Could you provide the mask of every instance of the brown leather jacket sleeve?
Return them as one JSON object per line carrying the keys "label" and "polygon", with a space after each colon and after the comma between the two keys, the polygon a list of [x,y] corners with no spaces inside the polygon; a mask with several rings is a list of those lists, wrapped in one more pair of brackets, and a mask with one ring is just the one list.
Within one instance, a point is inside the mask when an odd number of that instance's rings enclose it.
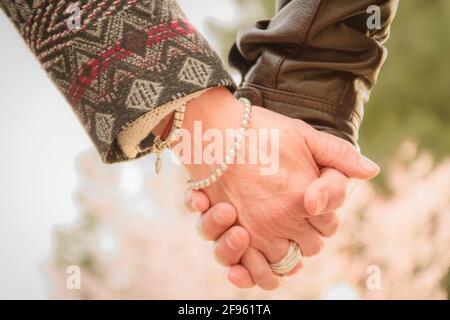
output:
{"label": "brown leather jacket sleeve", "polygon": [[[329,132],[356,144],[358,137],[358,129],[363,117],[364,107],[376,82],[379,71],[386,58],[387,51],[383,44],[389,36],[390,25],[396,12],[399,0],[278,0],[277,5],[277,14],[270,20],[259,21],[255,26],[239,32],[237,41],[231,50],[229,58],[231,65],[239,69],[243,77],[243,84],[236,94],[251,99],[253,103],[292,117],[304,120],[320,130]],[[368,7],[375,5],[379,7],[379,28],[369,29],[367,21],[374,17]]]}

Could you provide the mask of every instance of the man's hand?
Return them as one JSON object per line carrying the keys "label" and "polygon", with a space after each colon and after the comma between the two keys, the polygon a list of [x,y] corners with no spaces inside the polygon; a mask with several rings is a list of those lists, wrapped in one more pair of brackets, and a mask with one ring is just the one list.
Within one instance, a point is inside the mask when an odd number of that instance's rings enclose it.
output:
{"label": "man's hand", "polygon": [[[319,253],[324,243],[323,237],[333,234],[338,227],[339,221],[333,211],[342,204],[349,178],[367,179],[376,175],[379,169],[375,164],[361,156],[348,142],[322,132],[317,131],[307,124],[299,120],[294,120],[258,107],[254,107],[250,128],[257,129],[279,130],[280,140],[279,169],[270,176],[264,176],[260,174],[261,165],[234,165],[215,183],[203,190],[213,205],[227,203],[231,204],[237,211],[236,227],[232,227],[229,233],[212,232],[209,239],[217,238],[216,256],[224,263],[231,265],[239,261],[234,255],[228,255],[225,244],[231,247],[231,238],[243,246],[233,246],[241,250],[250,239],[250,245],[240,259],[241,265],[233,266],[230,271],[230,280],[239,286],[246,287],[255,283],[265,289],[275,289],[280,281],[272,272],[269,265],[282,259],[286,254],[290,239],[298,243],[304,256],[311,256]],[[209,102],[201,99],[186,115],[185,123],[188,125],[201,116],[207,115],[205,127],[224,129],[238,127],[242,106],[226,91],[216,91]],[[202,165],[187,165],[188,170],[194,179],[204,178],[212,172],[214,166]],[[200,224],[200,228],[209,223],[206,215]],[[209,234],[210,228],[206,227],[203,233]],[[233,220],[231,215],[224,225]],[[227,211],[233,211],[229,205]],[[221,210],[216,210],[219,217]]]}
{"label": "man's hand", "polygon": [[[238,263],[249,246],[249,236],[245,229],[234,225],[237,221],[237,213],[234,207],[226,203],[220,203],[211,207],[208,197],[202,191],[187,191],[185,195],[185,206],[189,211],[202,213],[198,222],[198,233],[204,240],[215,241],[214,255],[220,264],[231,267],[229,271],[229,279],[237,288],[250,288],[255,285],[248,270]],[[349,178],[332,168],[324,168],[321,177],[313,181],[306,191],[305,205],[312,216],[307,219],[326,238],[333,236],[339,229],[342,219],[334,211],[341,207],[345,200],[348,191],[353,183]],[[327,197],[319,196],[322,192],[326,193]],[[323,208],[323,210],[316,210],[316,208]]]}

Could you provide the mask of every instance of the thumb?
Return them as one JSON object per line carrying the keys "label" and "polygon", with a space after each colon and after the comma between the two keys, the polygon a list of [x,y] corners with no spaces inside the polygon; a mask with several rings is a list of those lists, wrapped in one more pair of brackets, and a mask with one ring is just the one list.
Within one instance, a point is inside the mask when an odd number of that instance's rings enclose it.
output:
{"label": "thumb", "polygon": [[359,153],[359,152],[352,144],[347,141],[330,134],[316,130],[312,128],[312,130],[308,130],[306,134],[306,142],[317,164],[326,167],[332,167],[351,178],[366,179],[370,179],[378,175],[380,170],[379,166],[369,159]]}

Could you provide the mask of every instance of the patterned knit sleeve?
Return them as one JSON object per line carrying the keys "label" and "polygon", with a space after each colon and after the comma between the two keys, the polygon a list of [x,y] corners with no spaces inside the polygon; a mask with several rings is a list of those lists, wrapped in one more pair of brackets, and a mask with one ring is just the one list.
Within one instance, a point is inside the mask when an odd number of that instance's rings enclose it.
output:
{"label": "patterned knit sleeve", "polygon": [[225,66],[200,33],[191,25],[174,0],[81,0],[77,2],[70,0],[0,0],[0,6],[17,28],[26,43],[38,59],[47,73],[67,100],[95,145],[103,161],[110,163],[136,158],[149,152],[154,138],[151,131],[159,122],[179,106],[213,87],[224,86],[234,90],[235,86]]}

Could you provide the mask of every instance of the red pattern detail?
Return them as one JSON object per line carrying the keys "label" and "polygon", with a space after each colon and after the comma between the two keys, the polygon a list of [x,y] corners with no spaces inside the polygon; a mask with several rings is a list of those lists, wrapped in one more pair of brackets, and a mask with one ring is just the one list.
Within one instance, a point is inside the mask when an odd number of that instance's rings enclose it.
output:
{"label": "red pattern detail", "polygon": [[[103,52],[98,53],[99,57],[91,59],[78,71],[78,75],[71,85],[69,91],[70,100],[73,106],[76,106],[85,91],[97,77],[100,69],[102,72],[106,72],[111,64],[113,62],[122,60],[129,56],[133,55],[133,53],[120,46],[121,39],[119,40],[114,47],[110,48]],[[185,36],[195,32],[193,27],[187,20],[183,20],[179,21],[175,21],[168,24],[163,24],[153,27],[146,31],[148,38],[145,46],[148,48],[165,40],[176,37],[180,35]]]}

